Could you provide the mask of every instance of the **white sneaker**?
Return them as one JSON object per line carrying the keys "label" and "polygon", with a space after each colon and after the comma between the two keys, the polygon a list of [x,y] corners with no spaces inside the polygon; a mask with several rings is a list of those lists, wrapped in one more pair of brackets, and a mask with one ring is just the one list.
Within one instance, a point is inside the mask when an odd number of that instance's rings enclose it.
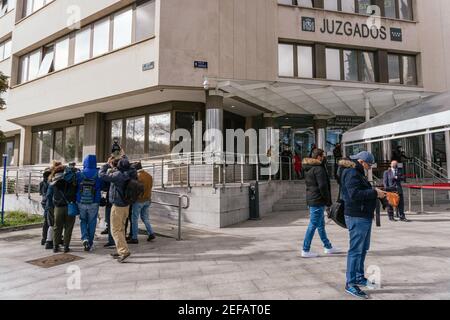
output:
{"label": "white sneaker", "polygon": [[302,251],[302,255],[301,253],[302,258],[317,258],[319,255],[315,253],[311,252],[308,252]]}
{"label": "white sneaker", "polygon": [[344,252],[340,249],[338,248],[334,248],[334,247],[330,249],[324,249],[324,253],[327,255],[340,254]]}
{"label": "white sneaker", "polygon": [[94,244],[91,246],[89,251],[91,252],[95,251],[95,245]]}

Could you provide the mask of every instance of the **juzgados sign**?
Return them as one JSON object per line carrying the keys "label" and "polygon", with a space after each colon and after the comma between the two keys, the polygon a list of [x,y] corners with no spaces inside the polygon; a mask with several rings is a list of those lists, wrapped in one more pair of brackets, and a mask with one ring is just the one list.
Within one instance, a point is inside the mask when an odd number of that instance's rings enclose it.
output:
{"label": "juzgados sign", "polygon": [[[369,26],[367,23],[355,23],[351,22],[324,18],[322,24],[318,30],[324,34],[326,33],[341,36],[355,37],[377,39],[386,40],[388,37],[388,29],[384,26],[377,27],[374,25]],[[311,32],[316,32],[316,25],[315,18],[307,17],[302,17],[302,31]],[[395,28],[391,28],[391,41],[402,41],[401,29]]]}

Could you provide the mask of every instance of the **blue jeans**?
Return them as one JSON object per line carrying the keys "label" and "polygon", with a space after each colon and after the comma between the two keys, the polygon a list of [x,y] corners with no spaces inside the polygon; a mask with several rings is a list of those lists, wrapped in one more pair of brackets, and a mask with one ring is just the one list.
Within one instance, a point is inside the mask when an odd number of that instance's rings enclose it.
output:
{"label": "blue jeans", "polygon": [[80,214],[80,218],[81,240],[84,241],[88,241],[90,246],[94,245],[93,244],[97,222],[99,208],[99,204],[93,203],[95,204],[78,204]]}
{"label": "blue jeans", "polygon": [[137,241],[138,237],[138,222],[140,216],[142,218],[141,219],[144,223],[148,234],[152,236],[153,232],[149,219],[149,210],[151,203],[151,201],[148,201],[140,203],[138,202],[133,204],[132,211],[132,239]]}
{"label": "blue jeans", "polygon": [[112,206],[113,205],[107,204],[105,208],[105,221],[107,225],[108,229],[108,244],[115,244],[114,240],[112,236],[111,218],[111,214]]}
{"label": "blue jeans", "polygon": [[328,239],[325,229],[324,211],[325,207],[309,207],[310,213],[310,221],[305,237],[303,247],[303,251],[308,252],[310,251],[311,245],[316,229],[317,229],[320,237],[326,249],[331,249],[332,245]]}
{"label": "blue jeans", "polygon": [[372,219],[353,217],[345,216],[346,224],[348,228],[350,241],[347,262],[347,273],[346,271],[347,285],[350,286],[355,285],[359,282],[364,279],[365,273],[365,269],[364,265],[367,252],[370,247],[370,243],[372,223]]}

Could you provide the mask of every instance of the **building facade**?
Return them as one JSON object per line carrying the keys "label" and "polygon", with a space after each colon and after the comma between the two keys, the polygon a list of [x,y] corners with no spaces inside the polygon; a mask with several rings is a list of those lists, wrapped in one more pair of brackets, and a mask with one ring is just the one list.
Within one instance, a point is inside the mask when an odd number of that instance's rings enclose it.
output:
{"label": "building facade", "polygon": [[172,145],[170,134],[174,129],[183,128],[191,132],[195,121],[202,120],[205,128],[236,129],[275,127],[281,129],[281,141],[306,156],[313,142],[330,152],[346,131],[404,102],[449,90],[450,66],[446,61],[450,50],[450,3],[445,0],[222,0],[150,0],[146,1],[116,0],[2,0],[0,7],[0,71],[10,77],[10,89],[6,95],[7,107],[0,111],[0,128],[8,139],[0,146],[13,166],[46,165],[53,159],[80,162],[85,155],[94,154],[106,161],[113,138],[118,138],[125,151],[134,158],[146,158],[170,153]]}

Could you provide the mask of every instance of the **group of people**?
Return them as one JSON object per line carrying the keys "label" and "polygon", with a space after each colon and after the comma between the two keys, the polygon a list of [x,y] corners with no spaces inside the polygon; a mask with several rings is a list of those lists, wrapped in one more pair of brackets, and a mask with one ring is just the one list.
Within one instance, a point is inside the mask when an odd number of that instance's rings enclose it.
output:
{"label": "group of people", "polygon": [[[94,241],[100,206],[105,207],[105,214],[106,230],[101,234],[108,234],[108,240],[104,247],[116,247],[117,252],[111,255],[120,262],[124,262],[130,255],[128,244],[138,244],[138,228],[139,216],[144,223],[148,234],[148,241],[155,240],[155,235],[149,220],[149,212],[153,182],[152,176],[144,170],[140,162],[131,163],[125,155],[114,154],[101,168],[97,168],[97,160],[95,155],[88,155],[83,161],[83,169],[78,170],[74,164],[64,165],[60,162],[54,161],[51,167],[44,171],[42,181],[39,188],[42,199],[41,204],[44,210],[45,219],[42,234],[41,244],[57,253],[62,250],[66,253],[70,252],[70,247],[73,229],[77,217],[79,215],[82,245],[85,251],[94,251]],[[130,232],[128,238],[126,234],[127,225],[130,225]]]}
{"label": "group of people", "polygon": [[[372,289],[376,286],[365,277],[365,259],[370,246],[372,224],[378,200],[385,200],[387,192],[397,192],[400,196],[400,203],[399,208],[401,220],[408,221],[405,217],[401,184],[401,173],[398,168],[398,162],[394,160],[391,164],[391,168],[384,174],[384,189],[374,188],[367,178],[367,172],[375,163],[374,157],[371,153],[363,151],[347,159],[341,159],[338,164],[337,174],[337,181],[340,187],[339,196],[344,205],[345,223],[348,229],[350,242],[347,258],[346,282],[345,291],[350,294],[357,297],[367,299],[368,295],[360,287]],[[312,152],[309,158],[303,159],[303,167],[307,191],[306,198],[310,213],[310,221],[304,240],[301,255],[305,258],[315,258],[319,255],[311,251],[311,245],[316,229],[324,246],[324,255],[332,255],[344,252],[340,249],[333,246],[327,235],[325,228],[325,209],[329,210],[333,203],[331,189],[330,178],[325,165],[326,154],[323,150],[316,148]],[[393,208],[389,204],[388,209],[389,218],[393,220]]]}

